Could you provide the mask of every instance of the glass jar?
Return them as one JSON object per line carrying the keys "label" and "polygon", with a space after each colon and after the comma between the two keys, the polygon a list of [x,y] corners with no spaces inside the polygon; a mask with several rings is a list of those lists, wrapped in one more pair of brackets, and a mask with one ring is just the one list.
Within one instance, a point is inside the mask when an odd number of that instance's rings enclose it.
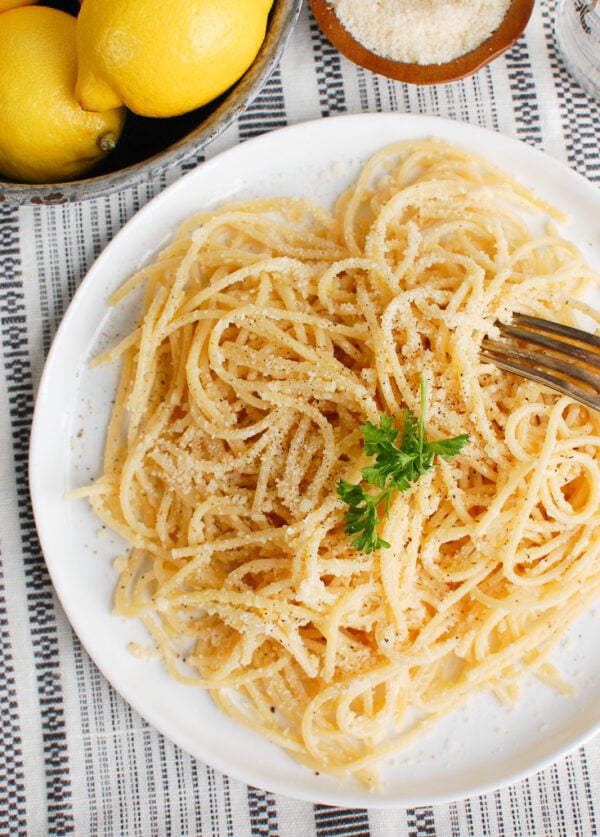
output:
{"label": "glass jar", "polygon": [[600,99],[600,0],[560,0],[556,15],[555,31],[558,45],[566,66],[572,75],[584,89],[596,97]]}

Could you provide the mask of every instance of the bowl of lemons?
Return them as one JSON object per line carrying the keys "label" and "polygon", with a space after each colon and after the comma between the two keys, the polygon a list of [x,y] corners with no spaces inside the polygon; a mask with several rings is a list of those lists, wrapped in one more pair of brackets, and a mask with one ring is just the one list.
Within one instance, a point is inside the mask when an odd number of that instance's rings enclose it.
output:
{"label": "bowl of lemons", "polygon": [[59,204],[110,194],[118,189],[144,182],[197,155],[232,123],[256,97],[276,67],[299,15],[301,0],[140,0],[0,0],[0,52],[3,66],[0,76],[0,202],[12,204]]}

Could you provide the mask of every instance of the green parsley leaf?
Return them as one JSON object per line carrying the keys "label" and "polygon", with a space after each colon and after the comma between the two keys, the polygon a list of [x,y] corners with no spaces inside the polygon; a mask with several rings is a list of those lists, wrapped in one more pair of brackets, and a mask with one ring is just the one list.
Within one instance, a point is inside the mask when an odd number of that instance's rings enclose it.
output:
{"label": "green parsley leaf", "polygon": [[[412,410],[404,410],[402,434],[395,426],[393,418],[384,413],[380,418],[379,427],[370,421],[361,426],[365,453],[376,458],[374,463],[361,469],[363,482],[380,489],[378,493],[370,493],[361,483],[355,484],[340,479],[336,491],[348,507],[344,513],[344,532],[350,537],[352,545],[359,551],[367,553],[391,546],[377,535],[377,529],[380,522],[380,508],[388,517],[393,491],[404,492],[417,481],[419,477],[433,469],[436,455],[447,461],[460,452],[470,439],[467,434],[432,442],[427,439],[424,424],[426,401],[426,383],[421,375],[420,386],[421,411],[418,419]],[[400,434],[400,444],[396,443]]]}

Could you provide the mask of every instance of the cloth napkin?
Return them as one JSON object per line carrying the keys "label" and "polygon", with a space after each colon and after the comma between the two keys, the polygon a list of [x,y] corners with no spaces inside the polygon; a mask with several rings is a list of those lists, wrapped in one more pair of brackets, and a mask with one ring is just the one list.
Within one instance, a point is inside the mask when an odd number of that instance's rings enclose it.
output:
{"label": "cloth napkin", "polygon": [[558,52],[554,32],[555,2],[539,0],[525,33],[507,53],[468,79],[435,87],[411,87],[362,70],[345,59],[325,40],[306,4],[280,64],[257,99],[222,136],[186,164],[154,180],[107,197],[59,206],[0,207],[0,689],[0,837],[59,835],[144,837],[170,835],[301,837],[385,837],[465,837],[469,835],[580,837],[597,834],[600,820],[600,737],[595,737],[551,766],[517,783],[482,796],[419,808],[336,808],[279,795],[240,782],[191,757],[150,727],[108,684],[77,639],[57,599],[40,550],[28,490],[28,444],[34,402],[45,358],[59,323],[79,283],[103,247],[138,209],[186,170],[248,138],[287,125],[343,113],[390,111],[436,115],[477,125],[514,137],[567,164],[594,183],[600,183],[600,104],[581,89],[567,71]]}

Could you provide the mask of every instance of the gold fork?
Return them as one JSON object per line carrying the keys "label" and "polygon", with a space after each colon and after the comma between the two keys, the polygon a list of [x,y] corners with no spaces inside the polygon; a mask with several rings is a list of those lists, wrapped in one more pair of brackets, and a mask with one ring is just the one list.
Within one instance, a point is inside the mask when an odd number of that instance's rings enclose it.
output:
{"label": "gold fork", "polygon": [[[568,395],[594,410],[600,410],[600,335],[591,334],[583,330],[523,314],[514,314],[510,324],[496,323],[503,337],[510,339],[494,340],[486,337],[482,343],[480,355],[502,369],[546,385],[559,392]],[[529,345],[536,347],[532,350]]]}

